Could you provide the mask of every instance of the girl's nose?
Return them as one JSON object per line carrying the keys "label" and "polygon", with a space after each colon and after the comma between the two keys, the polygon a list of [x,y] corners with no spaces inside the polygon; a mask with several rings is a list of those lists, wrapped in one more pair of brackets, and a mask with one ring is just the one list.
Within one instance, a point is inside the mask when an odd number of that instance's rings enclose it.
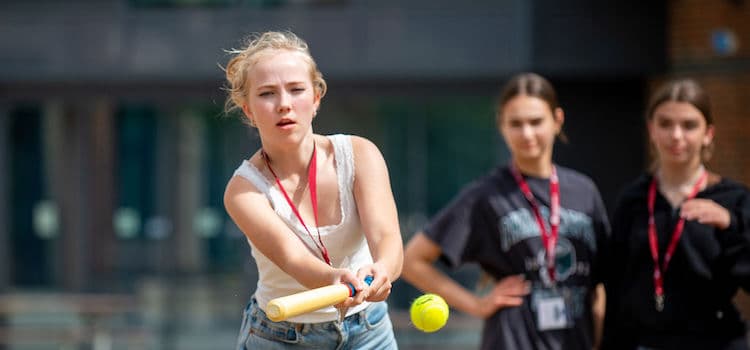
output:
{"label": "girl's nose", "polygon": [[531,138],[533,135],[533,128],[532,126],[528,124],[524,124],[521,128],[521,132],[523,137],[526,138]]}
{"label": "girl's nose", "polygon": [[287,93],[283,91],[279,93],[279,97],[278,112],[281,113],[287,112],[291,107],[291,99],[288,93]]}
{"label": "girl's nose", "polygon": [[674,139],[678,139],[682,137],[684,133],[683,129],[679,126],[675,126],[672,130],[672,136]]}

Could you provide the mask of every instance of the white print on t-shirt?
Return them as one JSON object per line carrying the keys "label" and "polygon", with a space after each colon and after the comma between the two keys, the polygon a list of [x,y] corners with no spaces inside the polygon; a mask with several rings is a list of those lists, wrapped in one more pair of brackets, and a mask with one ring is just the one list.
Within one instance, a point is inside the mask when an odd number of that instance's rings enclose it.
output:
{"label": "white print on t-shirt", "polygon": [[[586,261],[573,261],[563,257],[563,260],[569,260],[570,269],[567,269],[565,274],[560,274],[558,271],[556,281],[562,281],[573,275],[589,276],[591,272],[591,264]],[[537,271],[542,269],[542,267],[546,267],[543,252],[539,252],[536,256],[527,257],[524,261],[524,265],[525,271]],[[549,282],[548,273],[543,271],[539,271],[541,280],[545,282]],[[564,264],[565,262],[556,257],[556,264]]]}
{"label": "white print on t-shirt", "polygon": [[[542,236],[536,220],[530,210],[526,208],[521,208],[511,212],[500,218],[499,228],[500,228],[501,249],[506,252],[515,244],[528,238]],[[596,252],[597,248],[592,219],[586,214],[573,210],[561,208],[560,213],[560,224],[559,231],[560,237],[566,237],[580,240],[585,243],[592,252]],[[549,212],[549,208],[545,206],[541,206],[540,211],[548,230]]]}
{"label": "white print on t-shirt", "polygon": [[[557,243],[555,251],[555,281],[560,282],[565,281],[568,277],[577,272],[577,262],[575,249],[571,242],[561,236]],[[546,266],[546,253],[544,250],[540,250],[536,255],[536,266],[532,266],[532,268],[528,268],[529,263],[527,261],[527,271],[539,271],[540,280],[546,285],[551,285],[551,283],[549,272]]]}

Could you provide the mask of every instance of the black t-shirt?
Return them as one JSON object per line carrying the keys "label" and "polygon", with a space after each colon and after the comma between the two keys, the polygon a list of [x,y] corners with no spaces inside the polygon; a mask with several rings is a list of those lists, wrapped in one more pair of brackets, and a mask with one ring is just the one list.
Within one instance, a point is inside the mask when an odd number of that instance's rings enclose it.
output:
{"label": "black t-shirt", "polygon": [[[717,175],[710,175],[708,187],[697,194],[697,198],[710,199],[729,210],[731,217],[730,228],[723,230],[693,221],[685,221],[683,232],[664,276],[664,311],[656,311],[654,295],[653,262],[649,246],[647,195],[652,176],[647,174],[639,178],[622,192],[613,215],[613,231],[605,285],[607,292],[607,308],[603,349],[633,349],[642,346],[658,349],[747,349],[744,323],[731,300],[740,286],[747,291],[750,286],[750,192],[742,185],[727,179],[719,179]],[[679,216],[679,209],[673,208],[662,194],[657,192],[654,213],[661,262]]]}
{"label": "black t-shirt", "polygon": [[[549,283],[549,275],[545,266],[545,255],[540,230],[529,203],[520,190],[508,167],[499,167],[488,175],[471,183],[426,226],[425,235],[442,248],[442,260],[453,267],[466,263],[478,263],[484,271],[496,280],[513,275],[523,274],[532,284],[532,291],[521,306],[502,309],[486,320],[483,331],[482,349],[590,349],[592,345],[591,291],[602,278],[598,262],[602,258],[603,246],[610,232],[605,209],[596,186],[588,177],[564,167],[557,167],[560,191],[561,219],[556,250],[556,284]],[[564,301],[566,324],[561,327],[542,326],[539,317],[541,304],[552,299]],[[548,179],[525,177],[538,204],[545,223],[549,224],[550,191]]]}

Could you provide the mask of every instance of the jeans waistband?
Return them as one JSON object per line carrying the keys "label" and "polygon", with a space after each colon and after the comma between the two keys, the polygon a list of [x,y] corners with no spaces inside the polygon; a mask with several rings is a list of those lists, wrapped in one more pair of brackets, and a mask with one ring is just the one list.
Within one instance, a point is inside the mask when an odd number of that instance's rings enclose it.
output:
{"label": "jeans waistband", "polygon": [[[314,329],[328,329],[340,327],[341,322],[337,320],[314,323],[302,323],[286,321],[274,322],[270,320],[266,314],[260,307],[255,297],[252,297],[247,309],[249,310],[258,317],[278,325],[284,325],[287,327],[296,329],[299,332],[305,332],[305,330]],[[372,308],[375,303],[371,303],[370,305],[358,312],[352,314],[345,317],[343,322],[353,324],[365,323],[366,315],[369,309]]]}

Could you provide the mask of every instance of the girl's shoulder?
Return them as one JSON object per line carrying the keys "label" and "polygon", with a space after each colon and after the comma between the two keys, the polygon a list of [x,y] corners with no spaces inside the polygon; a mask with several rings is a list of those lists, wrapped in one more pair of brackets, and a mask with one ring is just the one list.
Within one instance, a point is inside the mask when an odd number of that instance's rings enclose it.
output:
{"label": "girl's shoulder", "polygon": [[474,208],[486,206],[497,198],[506,195],[510,186],[510,181],[514,181],[511,177],[503,176],[503,167],[497,167],[491,171],[480,176],[464,184],[450,200],[441,210],[442,215],[463,215],[469,212]]}
{"label": "girl's shoulder", "polygon": [[729,178],[721,176],[712,172],[709,178],[713,177],[715,181],[710,181],[708,187],[703,191],[702,195],[709,198],[716,197],[746,197],[750,196],[750,189],[744,184]]}
{"label": "girl's shoulder", "polygon": [[718,174],[714,175],[718,177],[718,181],[715,185],[721,188],[728,190],[750,192],[750,189],[745,184],[730,178],[722,176]]}
{"label": "girl's shoulder", "polygon": [[365,158],[370,155],[380,155],[381,153],[378,147],[371,141],[365,137],[348,134],[331,134],[324,137],[329,140],[331,144],[331,147],[348,149],[349,150],[356,155],[361,155]]}
{"label": "girl's shoulder", "polygon": [[325,140],[324,146],[329,154],[336,156],[337,164],[347,164],[350,169],[356,169],[355,163],[362,165],[366,162],[371,162],[374,160],[381,159],[382,155],[377,146],[372,142],[364,137],[347,134],[333,134],[329,135],[316,135]]}
{"label": "girl's shoulder", "polygon": [[515,181],[511,174],[507,166],[498,166],[490,171],[470,181],[462,186],[454,199],[460,202],[471,202],[487,200],[495,196],[502,195],[515,186]]}
{"label": "girl's shoulder", "polygon": [[564,186],[583,191],[594,191],[598,192],[598,188],[592,178],[581,172],[570,168],[558,165],[555,165],[560,184],[560,186]]}
{"label": "girl's shoulder", "polygon": [[259,190],[263,190],[268,186],[269,182],[263,174],[262,170],[265,166],[262,160],[261,152],[259,149],[247,159],[242,160],[238,167],[234,170],[233,175],[230,179],[228,184],[235,183],[239,177],[250,183],[255,188]]}
{"label": "girl's shoulder", "polygon": [[648,188],[654,176],[648,172],[644,172],[622,187],[618,194],[617,205],[620,206],[626,206],[633,202],[644,201],[648,194]]}

